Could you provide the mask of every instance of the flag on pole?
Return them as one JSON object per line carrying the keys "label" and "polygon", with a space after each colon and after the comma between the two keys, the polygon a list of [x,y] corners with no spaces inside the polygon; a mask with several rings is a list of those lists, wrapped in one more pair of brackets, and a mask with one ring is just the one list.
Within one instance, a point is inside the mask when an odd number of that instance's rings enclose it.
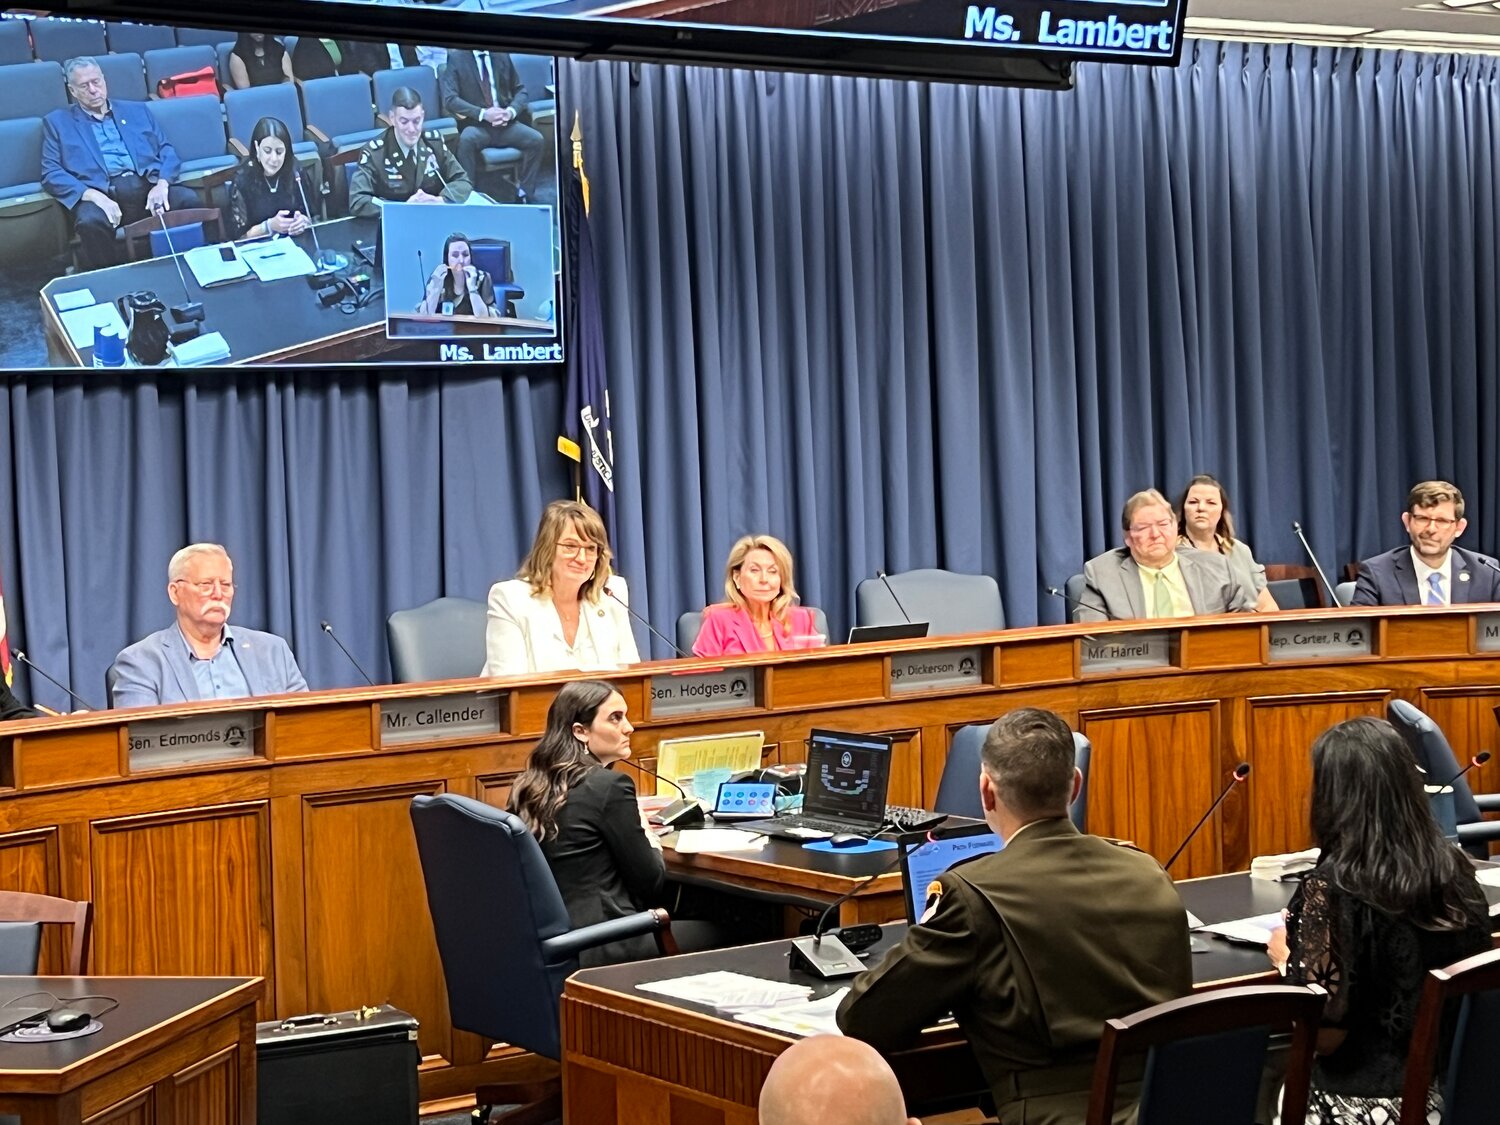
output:
{"label": "flag on pole", "polygon": [[580,498],[600,513],[612,544],[618,543],[614,499],[614,462],[598,278],[589,226],[589,185],[583,166],[581,126],[576,112],[573,128],[573,173],[566,177],[564,211],[568,256],[565,333],[567,385],[563,425],[557,449],[579,465],[577,480]]}
{"label": "flag on pole", "polygon": [[3,588],[0,588],[0,675],[3,675],[5,684],[9,686],[13,680],[12,665],[8,640],[7,624],[3,596]]}

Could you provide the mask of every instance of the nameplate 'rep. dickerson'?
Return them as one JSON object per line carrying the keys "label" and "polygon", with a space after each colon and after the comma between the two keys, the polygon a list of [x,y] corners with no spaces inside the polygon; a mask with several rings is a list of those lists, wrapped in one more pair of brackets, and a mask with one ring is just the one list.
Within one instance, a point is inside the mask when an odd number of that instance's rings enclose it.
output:
{"label": "nameplate 'rep. dickerson'", "polygon": [[1174,663],[1172,635],[1163,630],[1111,634],[1107,637],[1085,637],[1081,639],[1080,670],[1083,676],[1102,675],[1123,671],[1171,667]]}
{"label": "nameplate 'rep. dickerson'", "polygon": [[1335,618],[1315,621],[1301,620],[1275,623],[1268,626],[1270,661],[1293,661],[1326,658],[1332,659],[1372,655],[1375,623],[1362,620],[1340,620]]}
{"label": "nameplate 'rep. dickerson'", "polygon": [[979,647],[896,654],[892,656],[890,666],[891,692],[905,692],[975,686],[983,683]]}
{"label": "nameplate 'rep. dickerson'", "polygon": [[168,719],[135,720],[128,725],[129,765],[132,772],[198,763],[250,758],[256,756],[256,736],[262,724],[261,712],[238,712],[230,714],[211,713]]}
{"label": "nameplate 'rep. dickerson'", "polygon": [[753,709],[759,706],[758,681],[752,670],[747,668],[656,675],[650,678],[651,702],[651,716],[656,717],[728,712]]}
{"label": "nameplate 'rep. dickerson'", "polygon": [[453,738],[495,736],[502,732],[502,694],[493,692],[407,698],[382,702],[380,709],[380,744],[386,746]]}

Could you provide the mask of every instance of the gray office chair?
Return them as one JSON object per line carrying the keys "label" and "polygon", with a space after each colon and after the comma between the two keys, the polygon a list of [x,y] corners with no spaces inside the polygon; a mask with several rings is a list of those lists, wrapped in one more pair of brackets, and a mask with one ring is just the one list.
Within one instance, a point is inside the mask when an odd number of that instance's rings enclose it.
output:
{"label": "gray office chair", "polygon": [[1065,607],[1066,620],[1072,621],[1074,611],[1081,602],[1086,600],[1087,579],[1081,572],[1068,577],[1063,589],[1066,598]]}
{"label": "gray office chair", "polygon": [[92,903],[86,900],[78,901],[40,894],[12,891],[0,891],[0,923],[4,924],[0,940],[0,973],[29,976],[37,971],[40,927],[45,924],[67,925],[71,931],[65,971],[67,975],[81,975],[87,972],[92,930]]}
{"label": "gray office chair", "polygon": [[885,582],[878,578],[862,580],[856,588],[856,625],[861,626],[899,624],[908,620],[929,622],[929,636],[956,635],[1004,630],[1005,622],[998,585],[991,576],[961,574],[939,569],[918,569],[887,576]]}
{"label": "gray office chair", "polygon": [[1348,606],[1352,604],[1352,598],[1357,584],[1353,581],[1346,581],[1335,584],[1335,596],[1339,606]]}
{"label": "gray office chair", "polygon": [[394,682],[404,683],[477,677],[486,663],[485,637],[487,608],[484,603],[458,597],[441,597],[420,607],[392,612],[387,621],[387,638]]}
{"label": "gray office chair", "polygon": [[[690,611],[679,616],[676,626],[676,641],[678,649],[685,654],[691,655],[692,651],[702,627],[703,611]],[[823,610],[815,607],[812,609],[816,630],[824,636],[829,644],[836,643],[836,639],[830,636],[827,618]]]}
{"label": "gray office chair", "polygon": [[148,101],[148,93],[142,56],[131,51],[98,56],[97,61],[107,85],[110,97],[123,100],[138,101]]}
{"label": "gray office chair", "polygon": [[33,60],[32,48],[28,33],[28,21],[20,19],[0,20],[0,65],[6,65],[28,63]]}
{"label": "gray office chair", "polygon": [[1298,578],[1269,581],[1266,586],[1280,609],[1320,608],[1322,604],[1316,579],[1308,578]]}
{"label": "gray office chair", "polygon": [[[1406,742],[1417,762],[1426,773],[1430,784],[1443,785],[1456,776],[1462,767],[1444,733],[1429,716],[1405,700],[1393,699],[1387,705],[1387,718]],[[1488,841],[1500,838],[1500,821],[1485,821],[1482,816],[1485,811],[1500,811],[1500,795],[1490,794],[1475,796],[1466,778],[1459,778],[1452,783],[1458,841],[1469,853],[1479,858],[1488,858]]]}
{"label": "gray office chair", "polygon": [[15,120],[34,117],[44,117],[53,110],[64,108],[68,105],[65,83],[60,63],[53,61],[37,61],[0,67],[0,120]]}
{"label": "gray office chair", "polygon": [[[978,791],[978,781],[983,743],[992,723],[979,723],[965,726],[955,734],[947,756],[933,808],[937,812],[977,819],[984,819]],[[1080,770],[1082,781],[1077,798],[1070,809],[1070,819],[1081,832],[1087,832],[1088,791],[1091,760],[1091,741],[1081,733],[1073,732],[1075,766]]]}

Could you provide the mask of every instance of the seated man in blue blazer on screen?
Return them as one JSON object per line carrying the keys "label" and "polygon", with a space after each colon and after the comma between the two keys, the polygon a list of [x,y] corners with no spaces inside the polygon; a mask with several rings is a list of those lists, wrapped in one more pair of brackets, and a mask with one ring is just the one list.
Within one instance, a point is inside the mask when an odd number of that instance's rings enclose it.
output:
{"label": "seated man in blue blazer on screen", "polygon": [[1463,496],[1457,487],[1447,481],[1435,480],[1418,483],[1410,490],[1402,520],[1411,543],[1360,562],[1352,605],[1442,605],[1500,602],[1500,569],[1493,558],[1452,545],[1466,527]]}
{"label": "seated man in blue blazer on screen", "polygon": [[197,206],[199,198],[194,190],[171,183],[181,171],[181,161],[145,103],[110,100],[106,81],[97,60],[80,56],[65,63],[65,79],[73,104],[45,116],[42,155],[42,187],[73,215],[80,243],[80,266],[89,271],[118,263],[115,230],[152,214]]}
{"label": "seated man in blue blazer on screen", "polygon": [[273,634],[227,625],[234,595],[232,563],[222,545],[201,543],[181,548],[170,561],[168,595],[177,611],[177,622],[122,650],[113,667],[112,706],[122,708],[212,699],[228,699],[306,691],[308,686],[286,642]]}

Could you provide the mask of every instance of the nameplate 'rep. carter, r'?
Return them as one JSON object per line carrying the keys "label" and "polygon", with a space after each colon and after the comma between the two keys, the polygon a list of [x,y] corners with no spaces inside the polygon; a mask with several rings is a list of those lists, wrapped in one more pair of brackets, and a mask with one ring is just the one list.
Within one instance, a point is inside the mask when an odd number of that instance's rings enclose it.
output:
{"label": "nameplate 'rep. carter, r'", "polygon": [[1360,619],[1348,620],[1330,619],[1312,621],[1302,620],[1273,623],[1268,627],[1269,657],[1271,661],[1294,661],[1318,659],[1340,659],[1355,656],[1370,656],[1373,652],[1374,623]]}

